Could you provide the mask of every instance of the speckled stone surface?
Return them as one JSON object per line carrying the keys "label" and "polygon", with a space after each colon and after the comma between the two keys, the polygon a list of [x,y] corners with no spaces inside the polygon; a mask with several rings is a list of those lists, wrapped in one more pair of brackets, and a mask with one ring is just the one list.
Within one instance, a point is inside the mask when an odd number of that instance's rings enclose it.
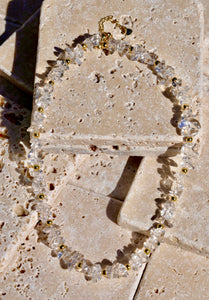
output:
{"label": "speckled stone surface", "polygon": [[[172,103],[162,95],[156,84],[156,78],[146,67],[121,57],[116,53],[107,57],[99,51],[95,51],[85,54],[85,61],[80,67],[72,65],[62,81],[55,83],[53,104],[46,111],[47,117],[44,127],[46,132],[41,135],[42,141],[48,152],[59,151],[82,153],[90,152],[89,145],[98,145],[98,151],[121,154],[143,155],[148,154],[158,154],[174,142],[180,140],[170,122],[172,115]],[[152,6],[149,1],[129,1],[122,1],[119,7],[117,2],[99,1],[81,3],[77,2],[71,4],[66,0],[62,6],[55,0],[44,1],[41,17],[38,59],[36,73],[40,74],[44,72],[47,65],[46,60],[54,60],[53,50],[54,46],[63,48],[66,42],[70,43],[81,34],[98,32],[98,21],[101,17],[112,14],[122,22],[133,28],[133,34],[127,38],[133,44],[145,40],[147,49],[157,49],[157,54],[169,64],[175,67],[177,76],[181,77],[186,85],[193,81],[193,93],[199,95],[201,91],[201,75],[202,16],[202,8],[199,2],[190,1],[178,2],[157,0]],[[102,6],[102,13],[97,10],[97,6]],[[195,64],[189,63],[192,56]],[[165,47],[165,40],[170,50]],[[116,31],[116,38],[120,36]],[[32,125],[36,126],[34,119]]]}
{"label": "speckled stone surface", "polygon": [[149,299],[160,299],[164,300],[171,299],[175,300],[194,299],[208,299],[209,293],[208,294],[209,276],[209,260],[206,258],[170,245],[162,244],[153,255],[151,260],[147,267],[134,300]]}
{"label": "speckled stone surface", "polygon": [[[143,267],[139,273],[130,270],[130,275],[126,278],[114,279],[110,280],[103,278],[100,282],[96,283],[87,282],[82,275],[74,270],[70,272],[60,267],[58,259],[50,256],[50,249],[41,243],[37,243],[37,237],[35,231],[31,229],[28,233],[27,239],[22,241],[13,259],[13,263],[8,268],[5,272],[0,283],[0,291],[5,294],[4,299],[10,299],[13,297],[16,299],[44,299],[76,299],[95,300],[99,299],[116,300],[132,300],[143,270]],[[85,254],[85,257],[95,262],[105,258],[114,260],[118,249],[123,249],[123,246],[128,244],[132,235],[131,232],[119,227],[115,222],[115,217],[117,213],[120,202],[67,185],[54,203],[54,211],[57,215],[57,219],[63,224],[62,229],[69,245]],[[107,206],[112,206],[112,208],[108,213]]]}
{"label": "speckled stone surface", "polygon": [[[27,174],[25,161],[29,148],[29,137],[26,130],[29,125],[30,116],[30,112],[26,109],[16,104],[10,100],[0,96],[0,116],[1,120],[0,133],[0,255],[1,259],[0,264],[0,269],[10,262],[13,252],[20,242],[20,239],[25,236],[25,231],[36,221],[36,217],[33,212],[29,210],[29,203],[32,196],[30,192],[30,179]],[[74,167],[74,160],[72,155],[66,155],[59,156],[55,154],[47,154],[44,158],[44,171],[46,175],[46,184],[50,198],[54,198],[57,194],[65,182],[67,172]]]}

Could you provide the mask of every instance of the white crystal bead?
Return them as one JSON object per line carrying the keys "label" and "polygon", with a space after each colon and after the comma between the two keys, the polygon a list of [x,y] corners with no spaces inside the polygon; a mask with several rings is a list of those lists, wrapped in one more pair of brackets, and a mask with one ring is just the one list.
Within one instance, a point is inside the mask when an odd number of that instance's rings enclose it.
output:
{"label": "white crystal bead", "polygon": [[162,203],[161,206],[160,214],[163,219],[167,221],[171,218],[175,209],[175,207],[173,203],[171,202],[164,202],[166,203]]}
{"label": "white crystal bead", "polygon": [[124,265],[120,263],[115,263],[114,265],[113,263],[112,270],[113,278],[127,277],[128,276],[128,272],[125,266],[126,265]]}
{"label": "white crystal bead", "polygon": [[88,267],[87,272],[86,270],[85,274],[89,280],[92,280],[92,282],[96,282],[100,281],[102,277],[102,273],[100,272],[102,272],[101,265],[99,264],[95,264],[93,265]]}
{"label": "white crystal bead", "polygon": [[143,246],[146,248],[150,249],[152,251],[156,249],[159,243],[159,241],[157,237],[153,236],[149,237],[144,243]]}
{"label": "white crystal bead", "polygon": [[158,57],[156,54],[146,51],[142,51],[141,49],[140,54],[140,55],[138,59],[136,60],[138,60],[142,63],[149,65],[154,65],[154,64]]}
{"label": "white crystal bead", "polygon": [[97,34],[92,35],[89,39],[93,47],[98,47],[99,46],[101,41],[101,37],[100,34],[97,33]]}
{"label": "white crystal bead", "polygon": [[125,56],[123,55],[127,54],[127,53],[129,49],[129,45],[130,47],[129,43],[128,43],[124,41],[120,40],[117,44],[117,48],[118,54],[121,56]]}
{"label": "white crystal bead", "polygon": [[162,237],[165,235],[165,230],[162,228],[152,228],[150,232],[151,235],[156,237],[160,239]]}
{"label": "white crystal bead", "polygon": [[64,68],[62,67],[54,67],[50,72],[48,75],[48,77],[49,79],[54,81],[61,78],[63,76],[64,72]]}
{"label": "white crystal bead", "polygon": [[173,181],[172,187],[170,193],[170,195],[180,196],[183,191],[184,186],[182,182],[182,177],[181,177],[177,178],[177,179]]}
{"label": "white crystal bead", "polygon": [[130,266],[131,264],[132,269],[137,271],[140,267],[141,268],[143,262],[141,257],[137,254],[136,253],[132,253],[131,256],[130,261],[129,259]]}
{"label": "white crystal bead", "polygon": [[142,57],[143,53],[144,50],[138,45],[134,45],[132,50],[131,51],[127,51],[126,54],[127,58],[131,60],[132,61],[137,61],[144,62],[142,61],[143,59]]}
{"label": "white crystal bead", "polygon": [[68,250],[66,251],[65,251],[61,258],[62,263],[64,264],[65,268],[68,268],[68,270],[72,270],[78,262],[82,260],[83,259],[83,255],[77,251],[73,251],[73,252]]}
{"label": "white crystal bead", "polygon": [[147,263],[149,260],[149,254],[146,254],[143,249],[136,249],[135,252],[141,259],[142,261],[142,263]]}

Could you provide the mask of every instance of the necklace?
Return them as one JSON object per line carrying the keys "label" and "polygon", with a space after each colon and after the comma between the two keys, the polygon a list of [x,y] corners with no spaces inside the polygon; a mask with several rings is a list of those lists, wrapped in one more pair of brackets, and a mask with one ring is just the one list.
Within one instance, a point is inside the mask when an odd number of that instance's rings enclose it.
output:
{"label": "necklace", "polygon": [[[94,282],[100,281],[102,277],[111,278],[127,277],[131,269],[138,271],[141,266],[149,261],[150,257],[162,240],[175,208],[175,203],[181,195],[183,191],[183,178],[190,170],[194,169],[195,160],[198,154],[198,147],[199,141],[196,137],[201,126],[197,119],[198,113],[196,97],[191,97],[189,93],[189,87],[182,87],[182,80],[175,76],[174,68],[165,64],[165,61],[160,61],[155,53],[148,51],[142,46],[138,45],[131,45],[124,40],[126,36],[131,34],[132,30],[122,25],[112,16],[108,16],[99,20],[99,32],[94,34],[81,36],[78,42],[71,46],[67,45],[65,50],[58,49],[58,58],[54,61],[42,80],[35,86],[34,117],[35,125],[30,128],[31,134],[31,149],[28,155],[28,165],[30,173],[32,177],[32,191],[33,195],[32,208],[36,210],[38,214],[38,221],[35,227],[37,231],[39,238],[45,245],[52,249],[53,255],[57,257],[60,261],[61,266],[69,270],[73,269],[84,274],[85,278]],[[46,108],[52,103],[54,86],[57,80],[61,80],[65,71],[69,69],[70,64],[76,64],[80,67],[85,51],[99,49],[107,56],[113,54],[116,50],[119,55],[127,58],[131,61],[137,61],[147,66],[157,78],[157,85],[159,85],[163,93],[173,104],[178,113],[177,121],[175,125],[177,133],[182,136],[182,143],[173,146],[181,156],[180,168],[179,172],[172,176],[172,185],[161,196],[161,200],[147,238],[142,248],[137,241],[131,242],[131,250],[124,254],[123,259],[118,258],[110,264],[105,265],[101,263],[93,263],[85,258],[84,255],[68,246],[61,233],[61,229],[59,225],[55,224],[55,217],[52,212],[52,208],[48,202],[47,195],[44,183],[44,176],[42,168],[42,160],[43,154],[41,150],[40,136],[44,130],[43,122],[46,117],[45,112]],[[120,40],[116,40],[110,32],[105,32],[103,24],[109,21],[119,28],[124,37]],[[91,150],[96,151],[97,146],[91,145]],[[164,179],[171,182],[171,178],[168,176]]]}

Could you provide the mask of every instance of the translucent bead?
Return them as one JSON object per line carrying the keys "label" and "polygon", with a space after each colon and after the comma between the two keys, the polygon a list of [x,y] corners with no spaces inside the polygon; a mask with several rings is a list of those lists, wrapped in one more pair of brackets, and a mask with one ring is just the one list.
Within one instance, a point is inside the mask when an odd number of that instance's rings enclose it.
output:
{"label": "translucent bead", "polygon": [[88,270],[85,274],[86,276],[89,280],[92,280],[92,282],[97,282],[101,280],[102,276],[102,269],[100,264],[95,264],[93,265],[89,267],[88,266]]}
{"label": "translucent bead", "polygon": [[153,236],[157,236],[155,237],[160,238],[164,236],[165,234],[165,230],[162,228],[152,228],[150,232],[150,234]]}
{"label": "translucent bead", "polygon": [[74,53],[76,57],[81,58],[83,57],[84,53],[83,47],[79,44],[74,48]]}
{"label": "translucent bead", "polygon": [[135,252],[137,255],[141,257],[142,263],[147,263],[149,260],[149,254],[145,253],[143,249],[136,249]]}
{"label": "translucent bead", "polygon": [[54,81],[54,80],[61,79],[59,78],[63,77],[64,72],[64,68],[62,67],[54,67],[50,72],[48,75],[48,78]]}
{"label": "translucent bead", "polygon": [[117,262],[118,263],[113,264],[112,269],[113,278],[127,277],[128,276],[128,272],[125,266],[125,265],[122,264]]}
{"label": "translucent bead", "polygon": [[104,277],[110,278],[108,279],[112,278],[112,266],[106,266],[105,268],[106,272],[106,276]]}
{"label": "translucent bead", "polygon": [[[43,223],[44,223],[48,220],[53,218],[53,214],[51,210],[50,206],[45,203],[40,202],[40,203],[37,204],[35,208],[39,215],[39,220],[40,218]],[[49,226],[48,228],[50,228]]]}
{"label": "translucent bead", "polygon": [[99,46],[101,41],[101,37],[100,34],[95,34],[93,35],[89,38],[91,43],[93,47],[98,47]]}
{"label": "translucent bead", "polygon": [[61,68],[63,68],[63,70],[68,70],[69,68],[69,67],[65,60],[61,59],[58,59],[57,61],[57,65]]}
{"label": "translucent bead", "polygon": [[142,63],[149,65],[154,65],[154,64],[158,57],[155,53],[153,53],[146,51],[141,51],[140,58],[138,60]]}
{"label": "translucent bead", "polygon": [[125,56],[123,55],[127,54],[127,53],[129,49],[129,45],[130,47],[129,43],[128,43],[124,41],[120,40],[117,44],[117,48],[118,54],[121,56]]}
{"label": "translucent bead", "polygon": [[180,196],[182,194],[184,187],[183,183],[182,182],[182,178],[181,177],[177,178],[177,179],[173,181],[172,187],[170,193],[170,195]]}
{"label": "translucent bead", "polygon": [[183,117],[182,118],[182,119],[178,126],[181,130],[182,137],[183,136],[193,136],[197,135],[201,126],[198,120],[194,119],[187,119]]}
{"label": "translucent bead", "polygon": [[142,258],[138,255],[136,253],[132,253],[129,262],[131,265],[133,270],[137,270],[136,271],[140,268],[141,268],[143,261],[142,263]]}
{"label": "translucent bead", "polygon": [[36,110],[33,114],[33,118],[35,122],[40,123],[42,123],[46,117],[47,116],[43,113],[41,113],[37,111]]}
{"label": "translucent bead", "polygon": [[156,249],[159,243],[159,241],[157,237],[153,236],[149,237],[144,243],[143,246],[146,248],[150,249],[152,251]]}
{"label": "translucent bead", "polygon": [[163,219],[167,221],[171,218],[175,209],[175,207],[173,203],[171,202],[164,202],[166,203],[162,203],[161,206],[160,214]]}
{"label": "translucent bead", "polygon": [[83,259],[83,255],[77,251],[73,251],[73,252],[68,250],[66,251],[65,251],[61,258],[62,264],[65,266],[63,267],[70,269],[68,270],[72,270],[78,262],[82,260]]}
{"label": "translucent bead", "polygon": [[116,40],[112,38],[108,40],[108,44],[107,49],[110,54],[113,54],[116,50],[117,47]]}
{"label": "translucent bead", "polygon": [[129,50],[127,53],[126,51],[126,55],[129,60],[134,61],[141,61],[142,59],[142,53],[144,50],[138,45],[136,45],[132,47],[131,46],[132,50],[130,51],[130,46],[128,50]]}
{"label": "translucent bead", "polygon": [[64,238],[58,235],[58,232],[61,232],[59,231],[51,231],[48,236],[47,238],[48,244],[49,242],[49,247],[53,249],[58,251],[60,245],[64,244],[65,241]]}

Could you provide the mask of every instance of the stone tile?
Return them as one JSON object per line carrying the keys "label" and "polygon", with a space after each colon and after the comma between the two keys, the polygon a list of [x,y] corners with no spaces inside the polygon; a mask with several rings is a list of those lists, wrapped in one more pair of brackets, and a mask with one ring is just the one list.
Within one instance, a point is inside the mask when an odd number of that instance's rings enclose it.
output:
{"label": "stone tile", "polygon": [[[179,140],[174,127],[167,125],[172,117],[172,103],[162,95],[156,84],[155,76],[143,66],[130,63],[127,59],[119,57],[116,53],[106,57],[98,51],[96,52],[86,53],[86,62],[79,67],[72,65],[62,81],[55,84],[53,104],[46,111],[47,117],[44,127],[46,132],[40,136],[48,152],[55,151],[61,151],[81,153],[91,153],[89,145],[97,145],[99,151],[117,154],[146,155],[151,153],[156,155],[165,150],[167,146]],[[152,7],[149,1],[134,1],[122,2],[118,11],[118,3],[114,2],[86,1],[84,6],[79,3],[68,5],[67,0],[63,1],[64,10],[56,0],[49,0],[44,2],[41,19],[37,71],[38,75],[45,71],[47,64],[47,60],[54,60],[53,47],[64,47],[65,43],[69,43],[82,33],[93,33],[97,31],[98,21],[101,17],[111,14],[133,27],[133,33],[128,39],[133,43],[146,40],[147,49],[156,48],[160,58],[165,59],[168,64],[176,67],[176,74],[182,78],[185,83],[193,82],[193,88],[195,93],[199,94],[201,90],[201,58],[202,33],[201,29],[203,25],[202,10],[199,3],[189,0],[182,2],[158,0]],[[190,57],[195,57],[196,64],[190,64]],[[103,8],[102,13],[98,13],[97,8],[101,4]],[[174,55],[165,46],[165,41],[169,47]],[[57,15],[60,17],[56,23]],[[92,93],[86,93],[89,89]]]}
{"label": "stone tile", "polygon": [[124,200],[129,189],[131,185],[141,161],[140,157],[115,156],[101,153],[86,155],[88,154],[76,155],[75,162],[75,168],[68,172],[69,183],[78,187],[81,187],[87,190],[97,193],[110,196],[116,199],[120,200]]}
{"label": "stone tile", "polygon": [[27,92],[31,94],[33,90],[35,71],[36,59],[38,32],[40,11],[38,11],[24,24],[18,28],[17,32],[12,34],[3,44],[0,48],[0,58],[1,56],[0,65],[0,75],[4,77],[20,88]]}
{"label": "stone tile", "polygon": [[[25,235],[25,231],[34,223],[34,214],[28,208],[31,197],[30,188],[30,181],[27,176],[25,161],[29,148],[29,137],[27,131],[30,120],[30,111],[11,101],[0,96],[0,116],[1,120],[0,129],[0,212],[0,267],[7,265],[21,238]],[[71,169],[74,164],[73,156],[65,155],[59,156],[55,154],[47,154],[44,159],[46,178],[46,184],[48,188],[50,196],[53,199],[59,191],[59,187],[65,183],[65,179],[69,169]]]}
{"label": "stone tile", "polygon": [[209,260],[206,258],[170,245],[162,244],[153,255],[150,262],[147,267],[139,286],[137,293],[133,300],[146,299],[183,299],[208,299],[209,269]]}
{"label": "stone tile", "polygon": [[[110,280],[103,278],[100,282],[96,283],[87,282],[82,275],[73,270],[70,272],[61,268],[56,258],[51,257],[50,250],[46,246],[41,243],[37,243],[37,237],[34,229],[31,228],[26,239],[21,241],[22,242],[12,260],[13,262],[2,275],[3,280],[0,284],[1,293],[6,293],[5,299],[10,299],[12,297],[18,300],[23,297],[34,300],[39,298],[46,299],[77,299],[94,300],[98,299],[117,300],[121,299],[128,300],[133,298],[139,280],[142,274],[143,268],[138,274],[130,270],[130,275],[126,278],[114,279]],[[130,232],[118,226],[114,223],[115,215],[117,214],[119,202],[106,197],[91,193],[67,184],[60,194],[58,199],[54,203],[54,210],[57,215],[58,223],[63,224],[62,229],[64,235],[69,243],[77,250],[81,251],[88,258],[95,262],[107,258],[111,260],[115,259],[118,249],[123,249],[123,246],[129,243],[131,236]],[[107,206],[111,207],[108,213]],[[61,207],[59,203],[62,203]]]}
{"label": "stone tile", "polygon": [[[192,250],[207,256],[209,255],[209,236],[208,227],[209,207],[208,202],[209,196],[208,189],[209,163],[209,143],[207,138],[209,129],[209,123],[208,118],[209,110],[207,102],[207,95],[209,91],[209,80],[207,76],[204,76],[204,96],[202,102],[202,110],[203,110],[201,139],[202,151],[198,159],[194,170],[190,171],[185,178],[184,191],[180,199],[176,204],[176,210],[172,220],[173,227],[166,230],[165,240],[170,243]],[[163,190],[163,180],[160,175],[165,171],[165,167],[154,158],[150,157],[146,157],[143,164],[139,168],[131,187],[119,214],[118,223],[123,226],[132,230],[136,230],[140,232],[144,232],[148,230],[152,223],[151,219],[153,216],[157,207],[154,199],[159,198]],[[171,170],[177,172],[179,165],[177,156],[172,159],[177,162],[177,167],[171,167]],[[143,173],[141,169],[144,165],[146,166]]]}

